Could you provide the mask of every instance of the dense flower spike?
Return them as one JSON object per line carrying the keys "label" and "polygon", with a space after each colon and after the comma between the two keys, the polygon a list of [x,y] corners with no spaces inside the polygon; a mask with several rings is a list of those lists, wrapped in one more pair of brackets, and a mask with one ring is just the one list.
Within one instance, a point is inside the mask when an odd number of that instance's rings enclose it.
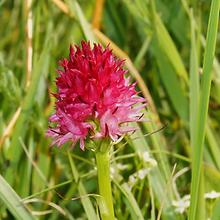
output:
{"label": "dense flower spike", "polygon": [[144,106],[145,99],[138,96],[135,87],[135,83],[129,85],[129,78],[124,77],[126,70],[123,69],[123,62],[115,57],[109,47],[103,49],[100,44],[95,44],[92,49],[89,43],[83,41],[81,48],[76,45],[74,49],[71,45],[69,59],[64,59],[59,63],[63,70],[58,70],[59,76],[56,80],[56,84],[58,88],[58,92],[53,95],[57,98],[56,105],[56,112],[48,119],[55,124],[54,128],[50,127],[47,132],[48,136],[52,136],[54,140],[52,144],[56,144],[60,147],[64,142],[70,141],[74,144],[79,141],[81,149],[84,149],[84,142],[86,138],[92,138],[94,139],[108,137],[115,141],[122,135],[130,131],[134,131],[135,129],[127,126],[127,122],[139,121],[142,115],[140,111]]}

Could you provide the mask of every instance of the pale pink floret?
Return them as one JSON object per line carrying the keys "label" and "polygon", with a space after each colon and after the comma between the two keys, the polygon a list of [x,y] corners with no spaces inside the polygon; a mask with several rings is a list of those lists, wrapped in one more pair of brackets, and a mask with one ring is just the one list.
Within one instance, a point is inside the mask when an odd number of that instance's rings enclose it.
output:
{"label": "pale pink floret", "polygon": [[142,114],[139,111],[145,107],[145,99],[138,96],[135,87],[136,83],[130,84],[129,79],[124,77],[127,71],[123,69],[123,62],[115,57],[109,47],[103,49],[100,44],[94,44],[93,49],[88,42],[82,42],[82,47],[70,47],[70,52],[69,59],[63,59],[59,65],[64,68],[58,71],[59,76],[56,80],[58,91],[54,96],[56,97],[56,113],[50,117],[49,121],[55,125],[47,130],[47,135],[53,138],[52,144],[56,144],[60,146],[66,142],[71,141],[73,145],[79,141],[81,149],[84,149],[85,141],[86,138],[104,138],[108,137],[115,141],[121,136],[126,133],[135,130],[135,128],[127,126],[127,122],[141,121]]}

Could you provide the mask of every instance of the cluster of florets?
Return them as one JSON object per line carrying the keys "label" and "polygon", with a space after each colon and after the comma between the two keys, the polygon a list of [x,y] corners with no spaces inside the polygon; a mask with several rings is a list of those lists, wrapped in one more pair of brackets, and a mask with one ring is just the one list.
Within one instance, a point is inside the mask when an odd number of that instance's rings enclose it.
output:
{"label": "cluster of florets", "polygon": [[111,139],[115,141],[125,133],[136,130],[126,124],[129,122],[139,121],[142,116],[140,111],[145,105],[145,99],[138,96],[135,87],[135,83],[129,84],[129,78],[125,78],[126,70],[123,69],[123,61],[115,57],[109,47],[104,49],[100,44],[94,44],[92,49],[89,43],[83,41],[81,46],[70,47],[69,59],[64,59],[59,63],[63,70],[58,70],[59,77],[55,80],[58,89],[57,93],[53,94],[56,98],[56,111],[49,119],[54,125],[48,129],[47,134],[53,137],[53,144],[60,146],[69,140],[74,144],[79,141],[81,149],[84,149],[86,139],[90,138],[94,139],[107,138]]}

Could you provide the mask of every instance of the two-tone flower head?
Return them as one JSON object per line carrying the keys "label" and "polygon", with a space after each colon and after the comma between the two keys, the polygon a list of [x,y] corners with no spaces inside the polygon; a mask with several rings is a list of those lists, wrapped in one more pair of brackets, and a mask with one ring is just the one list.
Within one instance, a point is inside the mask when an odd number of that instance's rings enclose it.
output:
{"label": "two-tone flower head", "polygon": [[140,121],[143,115],[140,111],[145,105],[145,98],[139,97],[135,87],[136,83],[130,84],[129,77],[125,79],[126,70],[123,69],[123,61],[115,57],[109,47],[104,48],[99,44],[94,44],[92,49],[89,42],[82,41],[81,46],[70,47],[69,59],[64,59],[59,63],[62,68],[57,71],[59,75],[56,80],[58,92],[54,95],[56,99],[56,111],[49,119],[53,127],[48,128],[47,135],[53,137],[53,144],[60,146],[69,140],[74,146],[79,140],[81,149],[85,148],[85,140],[93,139],[94,140],[106,138],[113,141],[117,141],[119,137],[127,133],[135,130],[135,128],[129,126],[130,122],[135,122]]}

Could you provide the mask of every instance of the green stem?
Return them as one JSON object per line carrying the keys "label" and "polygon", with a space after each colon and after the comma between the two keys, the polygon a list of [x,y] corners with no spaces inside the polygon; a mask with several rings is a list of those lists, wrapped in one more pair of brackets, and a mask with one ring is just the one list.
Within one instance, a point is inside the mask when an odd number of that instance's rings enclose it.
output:
{"label": "green stem", "polygon": [[110,159],[109,152],[108,150],[104,152],[97,151],[96,154],[97,171],[98,175],[99,194],[100,194],[103,200],[104,208],[102,209],[100,209],[102,220],[114,220],[114,212],[112,198],[111,182],[110,175]]}

